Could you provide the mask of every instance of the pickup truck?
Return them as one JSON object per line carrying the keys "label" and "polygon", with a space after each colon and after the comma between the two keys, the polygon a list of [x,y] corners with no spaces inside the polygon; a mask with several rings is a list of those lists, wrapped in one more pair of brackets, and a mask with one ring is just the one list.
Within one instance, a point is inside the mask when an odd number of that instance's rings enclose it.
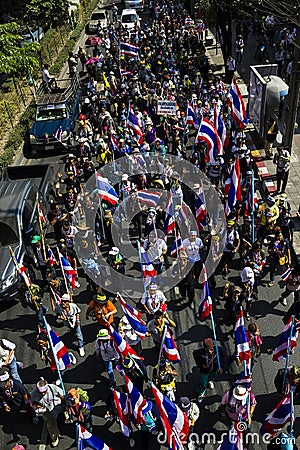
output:
{"label": "pickup truck", "polygon": [[22,166],[8,167],[2,172],[0,182],[0,301],[10,300],[18,293],[19,278],[7,246],[11,246],[19,262],[24,264],[28,271],[30,276],[34,278],[34,273],[32,268],[29,264],[28,253],[31,243],[32,235],[40,233],[39,228],[37,212],[37,199],[38,197],[45,216],[49,208],[49,201],[52,194],[53,185],[55,173],[53,165],[33,165],[31,166]]}
{"label": "pickup truck", "polygon": [[56,81],[57,87],[53,88],[50,93],[45,93],[36,97],[36,104],[35,119],[29,133],[29,153],[33,156],[39,152],[54,151],[60,151],[67,150],[69,146],[74,145],[73,133],[79,113],[80,102],[82,91],[80,82],[78,76],[76,75],[70,79],[62,79]]}

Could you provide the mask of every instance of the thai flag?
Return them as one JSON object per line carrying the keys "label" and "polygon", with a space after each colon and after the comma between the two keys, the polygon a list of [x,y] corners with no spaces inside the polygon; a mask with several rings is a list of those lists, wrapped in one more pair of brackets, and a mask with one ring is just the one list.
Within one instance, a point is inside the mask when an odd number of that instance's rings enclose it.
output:
{"label": "thai flag", "polygon": [[133,414],[136,424],[140,424],[144,422],[143,412],[142,411],[147,405],[148,404],[146,400],[138,390],[133,384],[131,380],[124,374],[125,385],[128,396],[131,414]]}
{"label": "thai flag", "polygon": [[238,315],[235,327],[235,338],[236,352],[238,357],[240,361],[246,361],[250,359],[251,359],[251,353],[248,340],[247,339],[246,332],[244,324],[244,321],[243,310],[241,309]]}
{"label": "thai flag", "polygon": [[243,129],[248,125],[248,120],[243,99],[237,84],[236,79],[233,79],[229,92],[227,99],[228,104],[231,109],[231,115],[239,127]]}
{"label": "thai flag", "polygon": [[208,151],[205,158],[205,162],[209,162],[213,163],[215,162],[215,158],[223,153],[223,146],[220,138],[217,131],[211,122],[207,118],[203,118],[201,122],[195,139],[195,143],[204,142],[208,145]]}
{"label": "thai flag", "polygon": [[118,196],[116,192],[112,186],[106,181],[103,178],[98,172],[97,174],[97,180],[98,196],[103,200],[114,205],[118,204]]}
{"label": "thai flag", "polygon": [[58,264],[54,254],[50,247],[48,245],[47,248],[47,256],[50,267],[52,267],[57,264]]}
{"label": "thai flag", "polygon": [[187,224],[189,221],[191,214],[192,214],[190,209],[188,205],[184,202],[182,202],[181,207],[178,211],[178,219]]}
{"label": "thai flag", "polygon": [[137,192],[137,197],[139,201],[148,205],[151,207],[157,208],[156,207],[161,197],[161,193],[157,192],[150,191],[146,190],[140,190],[138,191]]}
{"label": "thai flag", "polygon": [[167,359],[173,363],[178,363],[182,360],[180,360],[180,356],[175,342],[168,328],[167,329],[165,334],[165,338],[164,340],[162,349],[163,353]]}
{"label": "thai flag", "polygon": [[218,448],[217,450],[245,450],[245,448],[243,444],[243,436],[241,431],[237,429],[236,429],[234,425],[228,432],[228,433],[224,438],[222,443]]}
{"label": "thai flag", "polygon": [[130,408],[128,396],[126,393],[121,393],[115,390],[114,389],[113,394],[114,400],[118,416],[121,429],[122,432],[124,436],[129,437],[131,431],[130,428],[129,417],[130,419]]}
{"label": "thai flag", "polygon": [[111,335],[113,339],[115,348],[118,353],[124,357],[131,356],[134,358],[143,360],[144,358],[136,354],[136,353],[131,347],[128,343],[128,342],[123,339],[111,325],[107,323],[108,328]]}
{"label": "thai flag", "polygon": [[120,70],[120,74],[121,78],[129,77],[133,76],[133,73],[131,71],[122,69],[121,67]]}
{"label": "thai flag", "polygon": [[237,385],[244,385],[247,389],[251,389],[252,380],[251,369],[251,360],[247,360],[249,361],[245,361],[246,369],[245,367],[236,380],[234,384]]}
{"label": "thai flag", "polygon": [[46,224],[47,222],[46,218],[41,205],[40,201],[38,201],[38,211],[39,217],[41,224]]}
{"label": "thai flag", "polygon": [[297,330],[295,324],[293,324],[292,317],[290,317],[283,330],[281,334],[278,342],[273,354],[273,361],[280,361],[286,358],[289,345],[289,341],[291,337],[290,347],[290,351],[291,350],[298,345],[296,340],[297,334]]}
{"label": "thai flag", "polygon": [[18,275],[20,275],[23,279],[27,287],[28,286],[32,286],[32,282],[29,276],[27,275],[26,270],[27,270],[25,266],[16,258],[15,259],[13,258],[14,263],[16,260],[16,267]]}
{"label": "thai flag", "polygon": [[125,42],[120,41],[120,56],[125,56],[123,55],[129,56],[135,58],[139,58],[139,47],[135,45]]}
{"label": "thai flag", "polygon": [[166,236],[176,230],[176,223],[174,215],[174,206],[172,197],[172,193],[170,191],[168,202],[165,213],[164,230],[163,230]]}
{"label": "thai flag", "polygon": [[250,185],[248,189],[247,194],[245,208],[244,214],[248,216],[251,216],[253,211],[255,210],[255,204],[256,206],[258,205],[258,201],[256,192],[254,192],[254,197],[252,194],[252,186]]}
{"label": "thai flag", "polygon": [[109,142],[109,147],[114,153],[118,153],[119,151],[119,142],[117,137],[112,133],[110,133]]}
{"label": "thai flag", "polygon": [[143,156],[140,154],[134,154],[133,156],[138,169],[138,170],[143,171],[146,165],[146,163]]}
{"label": "thai flag", "polygon": [[78,437],[77,450],[113,450],[109,447],[101,440],[92,434],[84,428],[81,424],[77,424],[78,430]]}
{"label": "thai flag", "polygon": [[144,246],[140,243],[139,242],[140,248],[140,255],[141,259],[142,271],[143,278],[149,282],[150,283],[152,278],[155,278],[157,275],[157,273],[149,259],[147,253],[143,247]]}
{"label": "thai flag", "polygon": [[186,124],[192,125],[195,129],[197,129],[199,125],[198,119],[196,115],[190,102],[187,102],[186,120]]}
{"label": "thai flag", "polygon": [[60,142],[62,143],[62,137],[63,131],[62,126],[59,126],[55,133],[54,134],[55,139],[56,139]]}
{"label": "thai flag", "polygon": [[209,317],[209,316],[212,311],[212,301],[207,277],[207,273],[205,265],[203,266],[202,277],[202,291],[201,295],[200,302],[198,309],[197,317],[202,320],[204,320]]}
{"label": "thai flag", "polygon": [[283,274],[282,273],[281,277],[283,281],[287,281],[290,277],[292,273],[293,269],[292,269],[289,267],[287,267],[287,268]]}
{"label": "thai flag", "polygon": [[188,26],[186,25],[190,26],[194,24],[194,20],[192,18],[188,17],[185,19],[185,26]]}
{"label": "thai flag", "polygon": [[134,113],[134,112],[131,105],[129,108],[127,120],[127,127],[131,130],[132,130],[135,135],[138,139],[138,144],[142,143],[143,137],[143,131],[139,123],[138,119]]}
{"label": "thai flag", "polygon": [[179,252],[184,248],[183,245],[182,239],[179,233],[178,233],[172,245],[170,253],[170,256],[175,257],[176,257]]}
{"label": "thai flag", "polygon": [[226,202],[225,211],[225,215],[228,216],[229,214],[233,209],[236,203],[243,200],[242,199],[241,183],[240,164],[239,159],[236,159],[235,162],[232,167],[231,171],[231,175],[229,180],[227,184],[229,185],[228,197]]}
{"label": "thai flag", "polygon": [[59,256],[64,273],[67,279],[71,286],[73,290],[74,289],[76,288],[76,284],[77,272],[70,264],[68,260],[60,253],[59,252]]}
{"label": "thai flag", "polygon": [[134,308],[125,302],[125,301],[120,294],[119,296],[119,300],[124,313],[127,318],[129,323],[136,333],[141,339],[144,339],[147,331],[146,326],[146,324],[141,317],[143,315]]}
{"label": "thai flag", "polygon": [[68,368],[71,364],[70,356],[66,347],[59,337],[51,328],[48,324],[46,324],[46,328],[49,340],[52,344],[51,349],[53,348],[56,358],[58,366],[56,367],[55,361],[52,357],[51,364],[51,370],[57,370],[63,371]]}
{"label": "thai flag", "polygon": [[154,395],[156,405],[164,428],[166,432],[167,440],[169,446],[172,450],[177,448],[176,438],[172,430],[175,429],[177,436],[179,436],[180,442],[182,444],[186,444],[189,433],[189,422],[188,418],[184,412],[174,403],[167,397],[161,393],[157,387],[152,383],[152,391]]}
{"label": "thai flag", "polygon": [[[267,417],[260,429],[260,433],[263,435],[267,433],[273,436],[286,425],[290,421],[291,417],[291,412],[292,404],[291,406],[290,394],[284,397],[281,401],[276,407]],[[291,421],[294,423],[294,414]]]}
{"label": "thai flag", "polygon": [[200,182],[199,187],[200,185],[199,190],[196,199],[196,221],[198,228],[199,231],[202,231],[207,224],[206,222],[207,216],[203,187],[202,182]]}
{"label": "thai flag", "polygon": [[227,129],[220,114],[218,112],[217,107],[217,103],[214,103],[214,125],[216,129],[221,140],[223,146],[226,147],[228,146],[229,142],[228,138],[228,134]]}

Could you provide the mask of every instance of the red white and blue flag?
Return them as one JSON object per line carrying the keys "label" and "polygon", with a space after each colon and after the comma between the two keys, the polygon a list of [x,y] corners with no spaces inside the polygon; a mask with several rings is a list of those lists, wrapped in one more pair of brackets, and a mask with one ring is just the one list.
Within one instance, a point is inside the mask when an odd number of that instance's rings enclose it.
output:
{"label": "red white and blue flag", "polygon": [[151,207],[156,208],[161,196],[161,193],[152,191],[150,190],[140,190],[138,191],[137,192],[137,198],[139,201],[148,205]]}
{"label": "red white and blue flag", "polygon": [[290,277],[292,273],[293,269],[292,269],[289,267],[287,267],[287,268],[281,276],[281,277],[283,281],[287,281]]}
{"label": "red white and blue flag", "polygon": [[170,255],[170,256],[175,257],[177,256],[180,251],[184,249],[182,239],[179,233],[176,236],[171,248]]}
{"label": "red white and blue flag", "polygon": [[163,231],[166,236],[176,230],[176,223],[174,215],[174,206],[173,201],[172,194],[170,191],[168,202],[165,213],[164,229]]}
{"label": "red white and blue flag", "polygon": [[144,339],[147,331],[146,324],[142,319],[142,314],[133,307],[125,302],[125,301],[119,293],[118,297],[122,308],[124,313],[127,318],[129,323],[137,335],[142,339]]}
{"label": "red white and blue flag", "polygon": [[129,56],[133,58],[139,58],[139,47],[133,44],[128,43],[126,42],[122,42],[121,40],[120,45],[120,56]]}
{"label": "red white and blue flag", "polygon": [[13,258],[14,263],[16,261],[15,265],[17,270],[18,275],[20,275],[23,279],[27,287],[28,286],[32,286],[32,283],[30,277],[27,275],[26,270],[27,270],[23,263],[22,263],[17,259],[19,258]]}
{"label": "red white and blue flag", "polygon": [[[50,366],[52,371],[57,370],[63,371],[71,365],[71,361],[69,353],[66,347],[59,337],[57,333],[54,332],[48,324],[46,324],[46,328],[48,336],[49,341],[53,344],[50,346],[52,353],[52,347],[55,354],[51,359],[51,364]],[[55,365],[57,361],[57,366]]]}
{"label": "red white and blue flag", "polygon": [[117,136],[116,136],[112,133],[110,133],[109,140],[109,147],[114,153],[118,153],[119,151],[119,142]]}
{"label": "red white and blue flag", "polygon": [[240,167],[240,163],[239,159],[236,159],[235,162],[232,167],[230,179],[228,181],[229,190],[228,191],[228,197],[226,202],[225,211],[225,215],[228,216],[229,214],[233,209],[237,202],[238,202],[242,201],[241,180]]}
{"label": "red white and blue flag", "polygon": [[236,353],[240,361],[246,361],[250,359],[252,357],[249,344],[247,337],[244,323],[244,319],[243,310],[241,309],[237,317],[237,319],[235,327],[235,337]]}
{"label": "red white and blue flag", "polygon": [[203,266],[202,277],[202,291],[201,295],[200,302],[198,309],[197,317],[202,320],[204,320],[209,317],[212,311],[212,300],[210,292],[209,285],[207,277],[207,273],[205,265]]}
{"label": "red white and blue flag", "polygon": [[107,325],[109,329],[110,335],[112,336],[114,343],[115,348],[118,353],[124,357],[130,356],[134,358],[143,360],[144,358],[138,355],[137,354],[131,347],[128,342],[123,339],[117,331],[111,325],[107,323]]}
{"label": "red white and blue flag", "polygon": [[[272,361],[281,361],[287,357],[288,348],[290,347],[290,351],[291,350],[298,345],[296,340],[297,336],[297,329],[295,323],[294,324],[291,316],[288,321],[285,325],[273,354]],[[290,346],[288,345],[290,340]]]}
{"label": "red white and blue flag", "polygon": [[258,204],[258,200],[256,192],[252,193],[252,186],[250,185],[248,189],[247,194],[244,214],[248,216],[251,216]]}
{"label": "red white and blue flag", "polygon": [[72,289],[75,289],[76,287],[77,271],[72,267],[67,259],[59,252],[59,256],[64,273]]}
{"label": "red white and blue flag", "polygon": [[38,202],[38,209],[39,219],[41,223],[42,224],[46,224],[47,222],[47,220],[43,211],[42,206],[39,200]]}
{"label": "red white and blue flag", "polygon": [[195,139],[195,143],[204,142],[207,144],[208,150],[206,154],[205,161],[206,162],[214,163],[216,158],[217,157],[223,154],[223,146],[220,138],[216,129],[212,123],[207,119],[203,118],[201,122]]}
{"label": "red white and blue flag", "polygon": [[217,131],[222,143],[223,147],[227,147],[229,143],[228,136],[227,128],[226,127],[221,116],[218,112],[217,105],[218,104],[214,103],[214,125]]}
{"label": "red white and blue flag", "polygon": [[142,413],[143,410],[147,405],[148,404],[146,400],[138,390],[133,384],[131,380],[124,374],[123,374],[125,382],[126,391],[127,391],[131,414],[134,416],[135,422],[136,424],[140,424],[144,422],[143,411]]}
{"label": "red white and blue flag", "polygon": [[228,431],[228,433],[224,438],[221,445],[219,446],[217,450],[246,450],[243,444],[243,436],[241,431],[239,430],[234,426]]}
{"label": "red white and blue flag", "polygon": [[[178,448],[178,444],[184,444],[186,444],[189,433],[189,422],[188,418],[184,412],[174,403],[166,396],[162,394],[156,386],[152,382],[152,390],[155,400],[156,405],[164,428],[166,433],[167,440],[170,449],[174,450]],[[177,436],[179,437],[180,442],[178,443]],[[176,436],[173,432],[174,429],[176,432]]]}
{"label": "red white and blue flag", "polygon": [[120,68],[120,74],[121,78],[129,77],[133,76],[133,72],[130,71],[125,69]]}
{"label": "red white and blue flag", "polygon": [[48,262],[51,268],[52,266],[53,268],[53,266],[58,264],[54,254],[52,250],[48,245],[47,248],[47,256]]}
{"label": "red white and blue flag", "polygon": [[246,387],[247,389],[251,389],[252,380],[251,369],[251,361],[250,359],[246,361],[245,362],[245,366],[243,370],[240,374],[236,380],[234,384],[237,385],[242,385]]}
{"label": "red white and blue flag", "polygon": [[[260,432],[263,435],[267,433],[273,436],[287,424],[291,419],[291,410],[292,406],[290,396],[289,394],[285,396],[272,412],[268,415],[265,421],[261,427]],[[292,414],[292,422],[294,422],[294,414]]]}
{"label": "red white and blue flag", "polygon": [[59,126],[55,133],[54,134],[55,139],[56,139],[60,142],[62,143],[62,139],[63,131],[62,126]]}
{"label": "red white and blue flag", "polygon": [[233,79],[229,92],[227,99],[228,104],[231,109],[231,115],[239,127],[243,129],[247,127],[248,121],[247,115],[243,99],[237,84],[236,79]]}
{"label": "red white and blue flag", "polygon": [[114,389],[113,394],[114,400],[118,416],[121,429],[122,432],[124,436],[129,437],[131,431],[130,428],[130,408],[128,396],[126,393],[121,393],[115,390]]}
{"label": "red white and blue flag", "polygon": [[182,221],[183,223],[187,224],[191,215],[192,214],[190,209],[188,205],[183,201],[181,205],[181,208],[175,213],[175,217],[177,213],[178,215],[178,219]]}
{"label": "red white and blue flag", "polygon": [[164,355],[167,359],[173,363],[178,363],[182,360],[180,360],[180,356],[175,342],[173,337],[170,332],[168,328],[167,327],[165,334],[165,336],[162,349]]}
{"label": "red white and blue flag", "polygon": [[203,186],[201,180],[199,184],[199,189],[196,198],[195,206],[196,208],[196,221],[198,228],[199,231],[201,231],[206,227],[207,223],[207,214],[204,195]]}
{"label": "red white and blue flag", "polygon": [[141,264],[142,268],[142,273],[143,277],[146,281],[150,283],[152,279],[156,277],[157,273],[153,265],[150,261],[146,251],[141,243],[139,243],[140,249]]}
{"label": "red white and blue flag", "polygon": [[198,119],[190,102],[187,102],[186,120],[186,124],[192,125],[196,130],[199,126]]}
{"label": "red white and blue flag", "polygon": [[127,126],[134,134],[138,139],[138,144],[142,143],[143,137],[143,131],[139,123],[139,121],[134,112],[131,105],[129,107],[127,121]]}
{"label": "red white and blue flag", "polygon": [[98,197],[107,202],[113,204],[111,205],[115,205],[117,204],[119,199],[117,194],[115,190],[101,175],[101,174],[97,173],[97,181]]}
{"label": "red white and blue flag", "polygon": [[92,434],[87,430],[80,424],[77,424],[78,430],[78,435],[77,450],[113,450],[101,440],[97,437]]}

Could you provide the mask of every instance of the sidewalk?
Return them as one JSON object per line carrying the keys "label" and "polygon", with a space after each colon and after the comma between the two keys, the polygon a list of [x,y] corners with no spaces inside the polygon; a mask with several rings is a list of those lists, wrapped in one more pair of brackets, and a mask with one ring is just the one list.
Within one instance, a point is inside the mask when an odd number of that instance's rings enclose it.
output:
{"label": "sidewalk", "polygon": [[[300,203],[300,134],[294,134],[293,145],[291,156],[291,161],[288,184],[287,183],[286,193],[291,206],[291,212],[293,220],[295,224],[294,232],[294,248],[298,258],[300,255],[300,219],[296,216]],[[262,179],[261,184],[262,190],[267,195],[276,193],[276,167],[271,159],[265,159],[264,154],[263,145],[256,146],[253,141],[256,131],[251,123],[248,127],[249,132],[247,136],[247,146],[251,149],[256,165],[258,173]],[[245,54],[244,64],[238,66],[236,74],[238,85],[246,106],[248,99],[248,92],[246,83],[249,81],[249,66],[255,63],[251,59],[250,51],[253,51],[253,46],[248,44],[248,54],[250,61],[249,63],[246,50]],[[225,73],[221,49],[218,42],[216,46],[216,39],[214,34],[210,29],[209,34],[214,37],[213,45],[206,46],[207,53],[213,74],[223,74]]]}

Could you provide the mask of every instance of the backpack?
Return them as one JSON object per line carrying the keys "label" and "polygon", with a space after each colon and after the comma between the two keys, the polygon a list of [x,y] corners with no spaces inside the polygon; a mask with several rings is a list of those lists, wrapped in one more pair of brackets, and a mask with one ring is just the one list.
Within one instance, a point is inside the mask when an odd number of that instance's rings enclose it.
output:
{"label": "backpack", "polygon": [[80,401],[85,402],[89,402],[89,396],[87,392],[87,391],[84,390],[78,387],[76,389],[79,395],[79,397]]}

